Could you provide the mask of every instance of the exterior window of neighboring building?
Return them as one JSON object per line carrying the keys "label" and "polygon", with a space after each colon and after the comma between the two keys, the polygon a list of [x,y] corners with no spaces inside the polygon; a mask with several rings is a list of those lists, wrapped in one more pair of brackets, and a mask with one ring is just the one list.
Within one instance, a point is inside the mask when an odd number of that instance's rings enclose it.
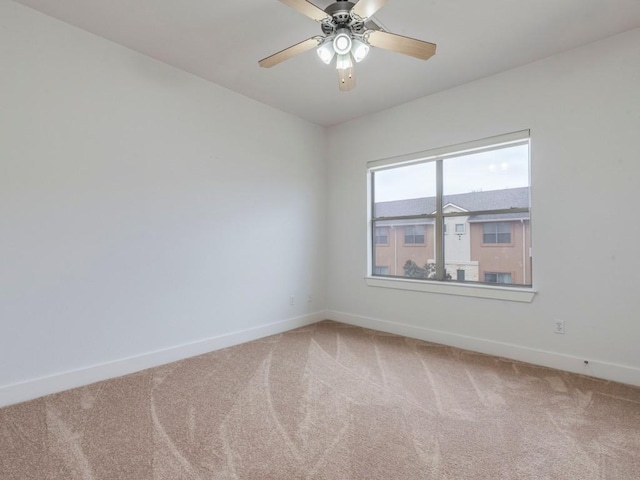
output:
{"label": "exterior window of neighboring building", "polygon": [[488,244],[511,244],[511,227],[509,222],[492,222],[483,224],[483,243]]}
{"label": "exterior window of neighboring building", "polygon": [[512,277],[511,273],[488,272],[484,272],[484,281],[488,283],[507,284],[512,284]]}
{"label": "exterior window of neighboring building", "polygon": [[[370,255],[368,264],[370,275],[381,275],[376,265],[386,265],[392,276],[426,281],[509,284],[528,287],[532,286],[530,218],[529,131],[524,131],[439,149],[368,162],[370,205],[368,251]],[[385,248],[391,229],[403,235],[393,248]]]}
{"label": "exterior window of neighboring building", "polygon": [[421,225],[414,225],[405,227],[404,232],[404,243],[408,245],[421,245],[425,243],[425,227]]}
{"label": "exterior window of neighboring building", "polygon": [[388,243],[388,229],[384,227],[376,227],[375,236],[375,244],[378,245],[387,245]]}
{"label": "exterior window of neighboring building", "polygon": [[389,267],[387,266],[375,266],[374,269],[374,274],[379,275],[388,275],[389,273]]}

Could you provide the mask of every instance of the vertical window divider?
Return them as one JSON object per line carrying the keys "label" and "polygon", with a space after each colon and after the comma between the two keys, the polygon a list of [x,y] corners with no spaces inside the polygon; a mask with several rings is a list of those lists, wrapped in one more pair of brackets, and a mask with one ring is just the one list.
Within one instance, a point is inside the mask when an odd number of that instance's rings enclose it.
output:
{"label": "vertical window divider", "polygon": [[[371,221],[369,238],[371,243],[370,247],[371,257],[371,272],[368,274],[373,274],[375,270],[376,263],[375,259],[376,257],[375,234],[375,222]],[[371,201],[370,205],[371,213],[370,218],[374,218],[376,216],[375,207],[375,172],[371,172],[370,177],[370,197]]]}
{"label": "vertical window divider", "polygon": [[443,231],[444,227],[443,210],[443,160],[436,160],[436,211],[435,234],[435,245],[436,279],[442,282],[445,278],[444,251],[444,238]]}

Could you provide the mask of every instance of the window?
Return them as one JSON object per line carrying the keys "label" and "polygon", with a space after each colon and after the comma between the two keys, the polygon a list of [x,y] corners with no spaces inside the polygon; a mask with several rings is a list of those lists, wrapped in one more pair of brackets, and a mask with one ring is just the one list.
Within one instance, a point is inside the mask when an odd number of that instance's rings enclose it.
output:
{"label": "window", "polygon": [[375,244],[378,245],[387,245],[388,243],[388,229],[383,227],[376,227],[375,236]]}
{"label": "window", "polygon": [[511,226],[509,222],[492,222],[483,224],[483,243],[488,244],[511,244]]}
{"label": "window", "polygon": [[389,267],[387,266],[375,266],[374,269],[374,274],[379,275],[388,275],[389,273]]}
{"label": "window", "polygon": [[512,277],[511,273],[485,272],[484,277],[484,281],[487,283],[510,284],[512,283]]}
{"label": "window", "polygon": [[[489,283],[531,287],[529,135],[526,131],[400,157],[369,162],[371,215],[370,220],[371,244],[369,264],[373,276],[380,275],[377,264],[389,265],[386,275],[391,271],[395,277],[450,283]],[[382,228],[404,231],[404,243],[396,245],[393,250],[376,248],[386,238],[381,232]]]}
{"label": "window", "polygon": [[417,244],[425,244],[425,230],[424,226],[420,225],[413,225],[405,227],[404,232],[404,243],[408,245]]}

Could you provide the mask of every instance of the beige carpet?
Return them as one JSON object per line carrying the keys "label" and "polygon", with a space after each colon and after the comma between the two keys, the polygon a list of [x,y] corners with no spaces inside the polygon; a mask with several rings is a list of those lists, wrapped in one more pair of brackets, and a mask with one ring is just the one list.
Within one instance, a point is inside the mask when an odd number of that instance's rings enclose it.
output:
{"label": "beige carpet", "polygon": [[640,479],[640,389],[330,322],[324,322],[291,332],[0,410],[0,476],[1,480],[232,479],[491,479]]}

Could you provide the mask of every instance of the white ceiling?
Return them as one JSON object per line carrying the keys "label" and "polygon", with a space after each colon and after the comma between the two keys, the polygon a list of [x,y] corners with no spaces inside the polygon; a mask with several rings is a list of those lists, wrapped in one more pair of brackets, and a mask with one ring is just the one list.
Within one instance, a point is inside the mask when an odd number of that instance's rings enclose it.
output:
{"label": "white ceiling", "polygon": [[[319,24],[275,0],[16,0],[25,5],[269,105],[321,125],[332,125],[521,65],[640,26],[640,0],[391,0],[375,17],[388,31],[437,43],[437,55],[426,61],[374,48],[363,63],[355,65],[357,88],[350,92],[339,92],[335,67],[323,65],[312,50],[269,69],[259,68],[258,60],[307,38],[321,34]],[[313,0],[316,5],[324,9],[333,0]]]}

